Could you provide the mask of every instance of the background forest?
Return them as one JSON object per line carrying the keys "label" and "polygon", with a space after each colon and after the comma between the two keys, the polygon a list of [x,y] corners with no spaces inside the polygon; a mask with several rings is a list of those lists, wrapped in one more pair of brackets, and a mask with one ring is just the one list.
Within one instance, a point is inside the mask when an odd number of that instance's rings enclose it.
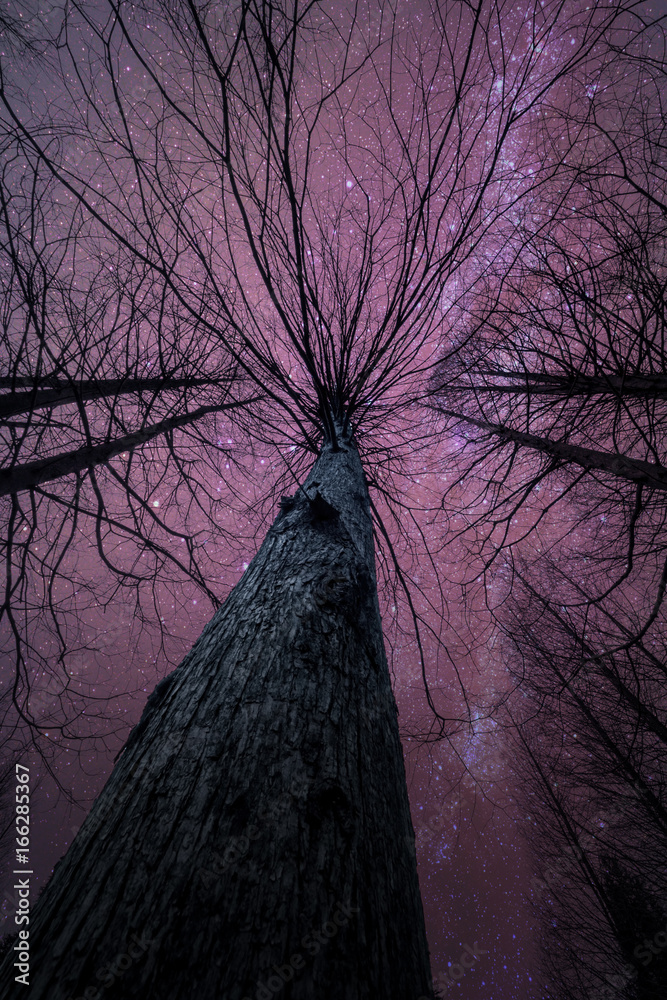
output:
{"label": "background forest", "polygon": [[[664,4],[615,0],[584,5],[576,0],[267,3],[260,0],[99,0],[52,5],[15,0],[0,11],[0,330],[2,774],[30,760],[38,825],[34,843],[44,880],[72,838],[155,684],[178,663],[252,560],[285,494],[295,492],[333,428],[345,422],[355,435],[371,494],[381,615],[404,743],[434,979],[442,996],[641,1000],[667,996],[667,721],[666,678],[667,152]],[[14,912],[8,873],[3,914]]]}

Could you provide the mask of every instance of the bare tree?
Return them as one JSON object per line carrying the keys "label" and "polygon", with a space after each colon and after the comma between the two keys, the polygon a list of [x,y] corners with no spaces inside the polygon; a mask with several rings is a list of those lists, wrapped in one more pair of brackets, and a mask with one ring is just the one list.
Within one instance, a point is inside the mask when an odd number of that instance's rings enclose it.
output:
{"label": "bare tree", "polygon": [[501,617],[507,639],[505,651],[516,689],[505,705],[512,765],[517,775],[534,864],[533,900],[542,930],[545,993],[560,998],[623,996],[642,997],[661,996],[665,981],[662,941],[667,899],[667,873],[662,862],[667,834],[667,708],[664,697],[664,642],[657,631],[612,659],[597,654],[605,639],[605,615],[589,609],[558,606],[577,585],[553,566],[546,599],[519,570]]}
{"label": "bare tree", "polygon": [[[87,692],[70,669],[74,652],[98,645],[86,638],[87,629],[104,627],[100,612],[125,591],[135,595],[135,613],[143,617],[160,610],[171,581],[191,580],[217,607],[218,599],[206,579],[205,520],[216,523],[225,463],[230,463],[229,417],[253,402],[235,363],[153,282],[149,271],[122,252],[101,248],[77,211],[53,209],[54,183],[16,155],[7,158],[0,195],[5,266],[3,296],[1,432],[6,463],[0,475],[5,530],[2,547],[5,566],[2,607],[4,652],[15,658],[14,709],[37,735],[44,726],[44,688],[50,687],[48,728],[66,738],[73,736]],[[77,537],[91,537],[108,576],[105,586],[91,589],[88,570],[79,571]],[[189,526],[201,514],[198,536]],[[173,518],[173,506],[178,505],[180,525]]]}
{"label": "bare tree", "polygon": [[[13,421],[28,391],[26,426],[8,430],[9,538],[16,537],[15,499],[68,490],[67,511],[95,520],[99,551],[129,533],[156,560],[140,581],[152,586],[173,555],[148,532],[152,478],[174,474],[176,494],[194,489],[192,446],[208,413],[233,412],[249,449],[300,450],[295,463],[282,466],[299,483],[313,455],[319,456],[296,493],[285,497],[260,551],[180,667],[157,687],[97,803],[31,916],[32,995],[54,998],[94,989],[132,933],[138,948],[131,974],[104,984],[109,996],[242,997],[283,990],[286,997],[415,998],[431,989],[401,748],[382,638],[374,564],[373,517],[386,559],[420,625],[395,538],[405,499],[399,476],[441,436],[424,428],[430,382],[440,360],[441,333],[463,294],[519,247],[514,213],[560,177],[560,164],[541,156],[540,114],[571,80],[604,62],[618,24],[628,31],[634,4],[539,3],[511,13],[495,2],[429,5],[422,23],[404,19],[409,7],[377,4],[366,11],[244,1],[223,7],[192,1],[130,5],[71,3],[57,44],[61,81],[46,101],[30,104],[3,78],[0,97],[8,141],[7,205],[29,194],[27,250],[13,249],[24,236],[10,209],[4,221],[19,313],[9,319],[6,339],[14,371],[6,405]],[[103,467],[126,510],[113,518],[98,478]],[[51,192],[44,238],[29,227],[42,215],[33,193]],[[179,571],[208,589],[208,578],[193,555]],[[447,724],[427,690],[439,737]],[[130,456],[120,468],[109,461],[118,449]],[[61,211],[66,237],[53,243]],[[6,984],[1,996],[12,996],[22,984]]]}
{"label": "bare tree", "polygon": [[[544,189],[545,203],[516,222],[523,239],[513,266],[491,270],[468,302],[462,328],[450,341],[433,385],[435,410],[447,417],[449,431],[458,439],[457,476],[448,488],[443,505],[455,506],[460,483],[465,486],[466,521],[477,528],[477,544],[490,566],[500,551],[538,527],[541,539],[529,543],[538,549],[552,544],[560,518],[570,536],[576,523],[582,533],[595,533],[608,555],[604,572],[615,588],[641,580],[652,597],[638,636],[657,616],[665,594],[664,497],[667,479],[664,451],[665,391],[665,302],[667,218],[663,201],[664,120],[660,112],[665,82],[661,59],[645,58],[630,44],[615,48],[617,62],[583,78],[567,100],[550,107],[543,133],[545,159],[553,155],[563,163],[558,183]],[[660,33],[652,36],[652,51],[659,53],[665,41]]]}

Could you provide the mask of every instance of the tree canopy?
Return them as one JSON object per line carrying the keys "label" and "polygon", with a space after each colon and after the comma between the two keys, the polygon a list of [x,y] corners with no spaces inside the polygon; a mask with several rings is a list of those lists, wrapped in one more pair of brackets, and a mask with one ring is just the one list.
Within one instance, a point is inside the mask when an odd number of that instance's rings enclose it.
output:
{"label": "tree canopy", "polygon": [[[664,452],[666,235],[664,27],[645,2],[441,2],[343,3],[72,0],[42,16],[25,3],[19,20],[0,20],[1,246],[0,409],[3,593],[0,607],[8,752],[31,741],[47,760],[80,738],[99,740],[123,731],[122,710],[108,704],[111,685],[129,696],[137,678],[118,674],[113,652],[141,641],[160,667],[183,651],[173,621],[219,605],[283,492],[291,492],[324,443],[335,446],[341,427],[355,437],[371,493],[386,642],[417,662],[423,700],[411,731],[425,741],[452,738],[481,716],[496,719],[518,694],[547,726],[565,726],[536,669],[498,671],[472,689],[460,663],[539,608],[551,636],[569,636],[585,665],[651,738],[659,739],[665,709],[655,686],[667,568],[663,538],[667,463]],[[517,627],[508,641],[524,664],[537,662]],[[526,720],[515,726],[527,766],[533,746]]]}

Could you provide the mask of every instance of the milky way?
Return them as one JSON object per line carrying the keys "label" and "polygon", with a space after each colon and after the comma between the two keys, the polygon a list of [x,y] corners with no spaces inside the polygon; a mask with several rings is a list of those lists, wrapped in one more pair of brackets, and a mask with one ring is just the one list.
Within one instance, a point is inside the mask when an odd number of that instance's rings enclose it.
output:
{"label": "milky way", "polygon": [[[426,399],[443,356],[462,345],[489,301],[510,302],[502,283],[525,253],[526,233],[541,232],[559,212],[569,181],[567,159],[582,137],[565,134],[562,113],[599,99],[611,73],[606,39],[627,28],[618,5],[461,3],[360,4],[316,3],[295,34],[291,19],[275,12],[267,46],[253,5],[242,30],[239,4],[107,4],[100,2],[22,11],[34,50],[7,41],[3,55],[5,325],[1,347],[6,389],[52,391],[76,383],[78,396],[9,419],[1,431],[6,468],[66,455],[64,470],[29,470],[40,482],[2,499],[13,546],[5,551],[10,599],[3,620],[3,690],[9,691],[19,651],[18,702],[35,721],[38,745],[59,779],[90,805],[153,684],[181,657],[251,561],[284,493],[292,493],[317,453],[325,393],[352,417],[376,509],[380,601],[404,741],[434,978],[444,996],[539,1000],[528,854],[517,828],[517,788],[488,708],[509,683],[488,610],[503,589],[503,575],[484,574],[484,500],[472,475],[458,483],[454,461],[469,445],[462,425],[449,434]],[[53,780],[35,753],[37,835],[33,844],[42,884],[86,814],[58,799]],[[545,492],[510,522],[510,541],[531,532],[543,509]],[[424,675],[447,738],[422,744],[438,727],[424,694]],[[573,515],[566,513],[543,530],[551,543]],[[18,724],[12,752],[21,754],[23,728]],[[421,661],[414,620],[420,621]]]}

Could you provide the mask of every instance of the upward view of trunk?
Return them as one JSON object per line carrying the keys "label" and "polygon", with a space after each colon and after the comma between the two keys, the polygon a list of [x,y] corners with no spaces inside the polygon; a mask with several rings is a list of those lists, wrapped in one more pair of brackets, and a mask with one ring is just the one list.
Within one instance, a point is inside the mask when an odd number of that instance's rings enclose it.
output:
{"label": "upward view of trunk", "polygon": [[345,439],[324,446],[303,487],[281,503],[281,511],[249,568],[180,666],[156,688],[101,795],[30,916],[30,992],[14,980],[13,957],[7,957],[0,977],[2,998],[143,1000],[417,1000],[430,992],[430,973],[403,760],[379,617],[368,494],[357,448]]}

